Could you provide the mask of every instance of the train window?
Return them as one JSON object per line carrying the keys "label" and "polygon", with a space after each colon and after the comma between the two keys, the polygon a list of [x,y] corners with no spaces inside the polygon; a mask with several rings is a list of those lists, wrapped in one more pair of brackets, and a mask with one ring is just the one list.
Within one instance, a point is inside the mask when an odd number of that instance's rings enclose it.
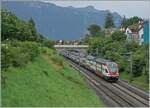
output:
{"label": "train window", "polygon": [[108,69],[112,72],[117,72],[118,70],[117,64],[112,62],[110,63],[108,63]]}
{"label": "train window", "polygon": [[108,71],[109,70],[105,69],[105,72],[108,73]]}
{"label": "train window", "polygon": [[101,66],[101,70],[104,74],[105,70],[103,67],[104,66]]}
{"label": "train window", "polygon": [[99,66],[99,70],[102,71],[102,70]]}

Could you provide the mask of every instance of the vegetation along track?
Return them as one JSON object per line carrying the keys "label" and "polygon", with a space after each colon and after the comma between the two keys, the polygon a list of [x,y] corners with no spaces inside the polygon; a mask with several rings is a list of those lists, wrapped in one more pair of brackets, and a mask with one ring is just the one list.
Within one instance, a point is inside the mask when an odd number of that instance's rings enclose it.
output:
{"label": "vegetation along track", "polygon": [[90,85],[96,92],[101,99],[103,99],[104,103],[108,106],[128,107],[147,107],[149,106],[149,102],[148,98],[149,98],[147,94],[140,92],[140,90],[133,88],[129,85],[128,85],[121,81],[120,80],[116,83],[112,83],[105,81],[104,80],[100,78],[96,75],[88,70],[82,67],[78,64],[68,59],[66,59],[69,63],[69,64],[82,73],[82,74],[86,79],[87,81]]}

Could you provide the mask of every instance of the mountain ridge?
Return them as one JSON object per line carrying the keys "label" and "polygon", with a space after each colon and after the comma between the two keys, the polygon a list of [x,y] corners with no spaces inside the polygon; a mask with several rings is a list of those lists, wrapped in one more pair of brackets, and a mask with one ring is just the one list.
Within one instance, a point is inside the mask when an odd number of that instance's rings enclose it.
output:
{"label": "mountain ridge", "polygon": [[[105,18],[106,16],[109,11],[110,10],[98,10],[94,8],[95,7],[88,5],[90,6],[80,8],[76,8],[71,6],[65,7],[58,6],[54,4],[50,3],[47,3],[39,1],[2,1],[2,8],[6,8],[8,10],[13,12],[20,18],[24,20],[28,20],[32,17],[34,20],[35,21],[37,30],[43,35],[50,39],[55,40],[75,40],[83,38],[83,37],[87,32],[87,27],[91,24],[96,24],[102,27],[102,29],[104,24]],[[119,26],[122,18],[117,12],[113,12],[112,14],[114,18],[115,25]]]}

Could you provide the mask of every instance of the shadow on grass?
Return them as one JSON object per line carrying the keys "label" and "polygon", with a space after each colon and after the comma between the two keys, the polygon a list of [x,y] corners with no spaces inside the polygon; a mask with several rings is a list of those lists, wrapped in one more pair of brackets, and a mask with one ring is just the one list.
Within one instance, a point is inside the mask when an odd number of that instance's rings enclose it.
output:
{"label": "shadow on grass", "polygon": [[43,73],[46,74],[44,75],[48,77],[49,76],[47,71],[43,70]]}

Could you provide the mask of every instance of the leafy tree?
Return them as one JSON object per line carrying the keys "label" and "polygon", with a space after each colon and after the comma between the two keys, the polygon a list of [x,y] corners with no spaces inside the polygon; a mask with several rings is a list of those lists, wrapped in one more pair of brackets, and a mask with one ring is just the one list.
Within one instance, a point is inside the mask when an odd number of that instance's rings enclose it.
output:
{"label": "leafy tree", "polygon": [[126,22],[127,20],[125,16],[124,16],[121,23],[121,27],[125,27],[126,26]]}
{"label": "leafy tree", "polygon": [[29,27],[32,35],[31,35],[30,39],[32,40],[36,40],[38,36],[36,29],[34,20],[31,18],[30,18],[28,22],[29,23]]}
{"label": "leafy tree", "polygon": [[37,41],[42,37],[37,33],[36,29],[35,24],[32,18],[27,22],[21,20],[16,17],[16,15],[6,10],[2,10],[1,14],[2,18],[2,26],[1,24],[2,29],[2,33],[1,38],[2,36],[2,41],[9,40],[13,40],[15,39],[21,41]]}
{"label": "leafy tree", "polygon": [[2,34],[1,35],[2,39],[1,37],[2,41],[7,39],[11,39],[14,37],[11,37],[16,35],[17,28],[16,27],[16,23],[18,19],[17,18],[14,14],[5,10],[3,10],[1,11],[1,15],[2,21],[1,19],[2,25],[1,23],[2,30]]}
{"label": "leafy tree", "polygon": [[126,36],[123,32],[119,31],[115,32],[114,32],[111,37],[112,37],[112,40],[115,41],[125,41],[126,40]]}
{"label": "leafy tree", "polygon": [[96,36],[100,35],[101,31],[101,27],[95,24],[93,24],[89,26],[88,30],[91,36]]}
{"label": "leafy tree", "polygon": [[106,17],[105,19],[105,23],[104,27],[107,28],[111,28],[115,27],[115,24],[114,23],[112,14],[109,12]]}
{"label": "leafy tree", "polygon": [[133,57],[133,72],[134,76],[138,76],[142,75],[142,73],[143,69],[146,64],[146,62],[144,61],[146,57],[148,60],[148,56],[146,56],[146,51],[144,50],[147,50],[143,47],[142,47],[138,49],[137,49],[134,54]]}
{"label": "leafy tree", "polygon": [[125,44],[126,52],[132,52],[130,51],[135,52],[139,47],[139,45],[135,42],[130,42],[126,41]]}
{"label": "leafy tree", "polygon": [[44,40],[43,43],[43,45],[50,48],[54,48],[54,43],[52,41],[48,40]]}
{"label": "leafy tree", "polygon": [[149,50],[147,49],[149,49],[148,45],[144,45],[142,46],[141,46],[137,49],[133,55],[133,73],[135,77],[143,75],[146,75],[147,77],[146,81],[147,79],[147,83],[149,79],[148,80],[149,76],[149,66],[148,68],[149,60]]}
{"label": "leafy tree", "polygon": [[141,19],[142,21],[142,19],[136,16],[132,17],[128,19],[126,19],[124,18],[122,22],[122,27],[127,28],[128,26],[138,23]]}
{"label": "leafy tree", "polygon": [[35,23],[33,19],[31,17],[29,20],[29,24],[33,26],[34,27],[35,27]]}

